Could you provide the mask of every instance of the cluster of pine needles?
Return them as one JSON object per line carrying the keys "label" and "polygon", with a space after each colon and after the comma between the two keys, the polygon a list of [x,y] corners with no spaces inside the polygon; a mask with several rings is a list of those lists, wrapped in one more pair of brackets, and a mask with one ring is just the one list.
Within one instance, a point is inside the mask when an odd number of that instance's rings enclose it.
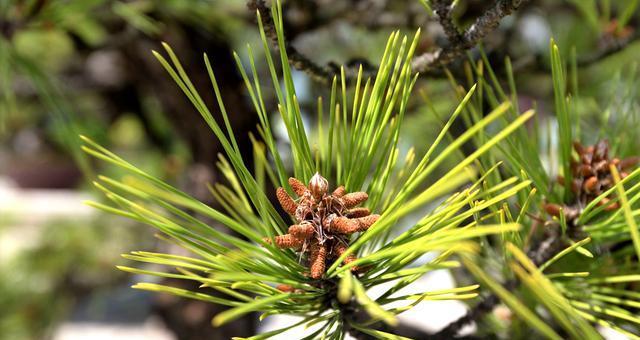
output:
{"label": "cluster of pine needles", "polygon": [[[94,183],[104,193],[108,202],[88,202],[96,208],[153,226],[162,232],[162,238],[189,251],[192,256],[137,251],[123,256],[143,264],[141,268],[118,267],[133,273],[194,281],[217,292],[183,289],[155,283],[138,283],[134,288],[167,293],[230,307],[212,319],[216,327],[251,312],[262,312],[261,318],[279,314],[299,315],[300,322],[249,339],[269,338],[298,326],[323,325],[307,333],[306,338],[343,339],[347,331],[379,338],[394,338],[381,324],[397,325],[398,315],[420,304],[435,300],[469,300],[472,309],[481,293],[496,295],[522,323],[511,323],[557,340],[564,333],[576,338],[597,338],[596,325],[612,328],[635,338],[638,333],[640,298],[634,290],[640,277],[637,273],[640,242],[635,217],[640,214],[639,170],[632,161],[609,157],[609,152],[618,151],[619,137],[612,148],[602,142],[590,148],[571,143],[580,136],[571,124],[577,119],[576,107],[566,92],[565,66],[553,41],[551,49],[559,143],[552,152],[560,154],[565,187],[554,188],[544,165],[540,125],[536,115],[535,132],[523,127],[534,115],[534,110],[519,111],[512,75],[505,91],[486,60],[470,63],[474,82],[466,86],[451,84],[458,103],[434,140],[423,149],[400,147],[401,129],[418,75],[412,72],[411,61],[419,40],[419,31],[412,39],[393,31],[386,45],[375,79],[364,79],[361,69],[353,87],[348,87],[344,75],[333,79],[328,101],[318,98],[317,120],[310,131],[305,127],[286,51],[281,7],[277,0],[271,10],[279,44],[279,61],[273,57],[258,13],[264,60],[269,69],[278,112],[288,135],[290,149],[284,155],[276,142],[252,48],[248,47],[244,60],[234,55],[259,121],[259,137],[250,136],[254,149],[252,170],[246,164],[236,139],[228,121],[228,112],[206,53],[203,58],[222,116],[222,122],[216,121],[181,65],[173,49],[164,44],[166,54],[153,53],[201,115],[225,151],[217,166],[228,184],[217,183],[209,187],[221,209],[213,208],[151,175],[84,136],[84,152],[127,171],[120,180],[102,176]],[[479,283],[438,290],[412,284],[432,271],[462,268]],[[552,227],[562,247],[542,263],[534,263],[528,256],[546,236]],[[500,283],[510,278],[519,281],[519,289],[510,291]],[[461,121],[467,127],[461,135],[452,136],[451,127]],[[274,186],[280,209],[268,198]],[[499,261],[506,270],[491,270],[491,262]],[[473,143],[474,151],[465,155],[462,146]],[[382,292],[373,297],[368,290],[376,286]],[[226,226],[232,233],[222,232],[215,224]],[[564,233],[569,228],[578,228],[581,233]],[[543,231],[535,225],[544,220]],[[209,225],[196,216],[215,222]]]}

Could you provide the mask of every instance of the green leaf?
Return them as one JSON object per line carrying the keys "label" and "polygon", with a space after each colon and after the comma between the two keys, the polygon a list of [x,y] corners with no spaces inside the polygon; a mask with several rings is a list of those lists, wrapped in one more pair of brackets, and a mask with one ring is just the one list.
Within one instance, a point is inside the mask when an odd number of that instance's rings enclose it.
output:
{"label": "green leaf", "polygon": [[344,304],[347,304],[351,299],[352,294],[353,290],[353,278],[352,273],[348,271],[343,274],[339,284],[338,292],[337,296],[339,301]]}
{"label": "green leaf", "polygon": [[591,240],[590,236],[586,238],[576,243],[575,243],[569,247],[561,251],[539,267],[539,269],[541,272],[552,264],[557,261],[561,258],[575,250],[585,244],[589,243]]}
{"label": "green leaf", "polygon": [[217,315],[212,319],[212,323],[214,327],[217,327],[234,320],[242,316],[247,313],[259,310],[268,310],[268,305],[273,305],[274,303],[288,299],[292,295],[289,293],[283,293],[285,294],[274,295],[274,296],[256,299],[252,302],[244,303],[234,308],[222,312]]}
{"label": "green leaf", "polygon": [[393,326],[397,325],[398,321],[395,315],[386,310],[374,301],[367,295],[365,290],[361,283],[356,278],[352,281],[353,283],[354,293],[357,300],[367,312],[368,314],[376,320],[381,320],[390,325]]}
{"label": "green leaf", "polygon": [[[560,158],[565,179],[565,183],[572,183],[572,172],[570,171],[571,153],[572,143],[571,120],[569,110],[566,103],[566,81],[564,73],[564,65],[562,61],[558,47],[552,38],[550,43],[551,61],[553,84],[555,103],[555,108],[559,131],[559,138]],[[564,201],[568,201],[571,194],[570,185],[565,185]]]}
{"label": "green leaf", "polygon": [[362,332],[372,336],[377,339],[398,340],[411,340],[411,338],[400,336],[390,333],[377,330],[366,327],[359,326],[355,324],[351,324],[352,327]]}
{"label": "green leaf", "polygon": [[577,316],[574,309],[569,302],[542,273],[528,257],[517,247],[511,243],[507,243],[506,248],[511,253],[518,264],[513,263],[509,266],[526,287],[536,296],[538,301],[544,305],[551,314],[568,333],[577,338],[599,339],[600,337],[596,330],[581,317]]}
{"label": "green leaf", "polygon": [[629,0],[624,8],[617,21],[618,23],[617,31],[620,32],[622,31],[633,16],[633,15],[637,13],[636,8],[637,10],[639,3],[640,5],[640,0]]}
{"label": "green leaf", "polygon": [[137,289],[157,292],[166,293],[182,297],[204,301],[227,306],[232,306],[239,304],[236,302],[231,302],[225,299],[214,297],[207,294],[195,292],[183,289],[162,285],[151,283],[139,283],[132,286],[132,288]]}
{"label": "green leaf", "polygon": [[620,197],[620,201],[633,243],[636,253],[639,261],[640,259],[640,231],[638,230],[638,226],[632,213],[632,210],[630,205],[624,188],[621,182],[620,176],[615,166],[610,165],[610,170],[615,182],[619,197]]}
{"label": "green leaf", "polygon": [[559,335],[533,312],[528,308],[506,289],[496,282],[479,267],[468,257],[463,257],[462,260],[466,268],[479,280],[495,293],[511,310],[521,318],[529,325],[539,331],[541,334],[550,339],[563,339]]}

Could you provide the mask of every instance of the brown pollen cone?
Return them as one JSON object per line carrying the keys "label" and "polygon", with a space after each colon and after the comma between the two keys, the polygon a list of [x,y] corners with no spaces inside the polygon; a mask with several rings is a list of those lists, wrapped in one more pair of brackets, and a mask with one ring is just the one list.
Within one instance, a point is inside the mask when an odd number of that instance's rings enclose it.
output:
{"label": "brown pollen cone", "polygon": [[295,238],[305,240],[309,238],[314,234],[315,230],[315,228],[310,224],[303,224],[299,225],[291,225],[288,230],[289,234],[295,237]]}
{"label": "brown pollen cone", "polygon": [[[607,140],[602,140],[591,146],[584,146],[578,142],[574,142],[573,146],[578,158],[572,160],[570,168],[573,179],[570,188],[574,195],[574,204],[563,205],[552,203],[545,204],[544,209],[551,215],[558,217],[560,213],[560,207],[564,213],[567,220],[573,220],[579,216],[582,208],[591,202],[602,193],[610,189],[615,185],[610,167],[615,167],[620,174],[621,179],[629,175],[626,170],[637,165],[640,160],[638,157],[632,157],[621,160],[617,158],[610,158],[609,151],[609,144]],[[605,197],[596,204],[600,206],[606,205],[605,211],[614,211],[620,207],[618,202],[611,203],[615,197]],[[562,186],[567,184],[562,176],[558,176],[558,181]]]}
{"label": "brown pollen cone", "polygon": [[298,206],[293,199],[289,196],[284,188],[281,187],[276,190],[276,196],[280,204],[285,211],[290,215],[294,215]]}
{"label": "brown pollen cone", "polygon": [[341,197],[345,195],[346,194],[346,190],[344,186],[340,186],[334,190],[332,194],[333,196],[337,197]]}
{"label": "brown pollen cone", "polygon": [[[302,245],[303,241],[303,240],[297,238],[290,234],[284,234],[286,235],[281,235],[274,237],[274,241],[275,245],[279,248],[285,249],[286,248],[296,248]],[[271,239],[267,238],[264,238],[265,242],[270,243],[271,243]]]}
{"label": "brown pollen cone", "polygon": [[291,177],[288,181],[294,192],[299,196],[304,196],[304,194],[308,192],[308,188],[301,182],[298,179]]}
{"label": "brown pollen cone", "polygon": [[322,277],[324,273],[326,265],[326,261],[327,251],[326,247],[323,243],[322,245],[314,241],[311,245],[309,263],[310,261],[310,277],[314,279],[318,279]]}
{"label": "brown pollen cone", "polygon": [[375,214],[371,215],[357,218],[354,220],[357,222],[358,226],[358,231],[364,231],[368,229],[379,219],[380,215]]}
{"label": "brown pollen cone", "polygon": [[353,192],[355,193],[350,193],[346,194],[341,198],[343,203],[346,208],[351,208],[367,200],[368,198],[368,194],[364,192]]}
{"label": "brown pollen cone", "polygon": [[347,212],[347,217],[352,218],[364,217],[370,215],[371,213],[369,209],[368,208],[360,207],[361,208],[356,208],[352,209]]}
{"label": "brown pollen cone", "polygon": [[[334,258],[338,258],[347,250],[347,246],[343,244],[340,242],[336,242],[334,245],[333,250],[333,255],[336,257]],[[352,254],[347,255],[343,261],[343,264],[348,264],[356,260],[357,259],[356,255],[352,253]],[[359,269],[359,267],[354,265],[351,269],[352,272],[357,272]]]}
{"label": "brown pollen cone", "polygon": [[358,231],[358,223],[355,221],[346,217],[337,217],[331,221],[328,231],[334,232],[342,234],[351,234]]}
{"label": "brown pollen cone", "polygon": [[295,289],[291,286],[286,284],[280,284],[276,286],[276,290],[277,289],[283,292],[294,292]]}
{"label": "brown pollen cone", "polygon": [[[272,240],[278,248],[291,248],[298,252],[303,252],[301,258],[308,263],[309,277],[316,280],[322,278],[329,263],[338,259],[348,247],[351,234],[368,230],[381,216],[372,213],[367,207],[356,207],[368,199],[367,193],[363,192],[347,193],[342,185],[330,192],[328,181],[319,174],[315,174],[311,179],[308,186],[296,178],[289,178],[289,184],[298,197],[295,199],[288,195],[284,188],[278,188],[276,193],[279,203],[286,212],[293,217],[295,223],[290,226],[287,234],[277,236]],[[342,262],[346,264],[356,260],[356,254],[350,254]],[[265,242],[272,242],[269,238]]]}

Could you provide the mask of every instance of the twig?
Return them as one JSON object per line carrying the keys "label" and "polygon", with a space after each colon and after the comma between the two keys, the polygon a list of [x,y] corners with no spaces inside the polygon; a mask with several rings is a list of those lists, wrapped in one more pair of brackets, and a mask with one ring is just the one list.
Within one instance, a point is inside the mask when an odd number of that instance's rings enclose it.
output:
{"label": "twig", "polygon": [[[464,32],[460,33],[453,22],[451,15],[451,0],[436,0],[434,4],[434,10],[448,38],[449,42],[447,46],[440,48],[434,52],[428,52],[414,58],[412,65],[414,71],[435,76],[443,76],[440,68],[449,64],[473,47],[485,36],[498,25],[501,19],[514,11],[527,0],[497,0],[494,6],[488,10],[480,17]],[[319,65],[297,50],[287,39],[284,44],[291,65],[295,68],[308,74],[312,79],[324,83],[330,83],[334,77],[340,73],[340,68],[334,63],[330,63],[326,66]],[[257,10],[262,18],[266,36],[274,46],[278,44],[275,25],[270,15],[270,11],[264,0],[249,0],[246,6],[253,11]],[[347,67],[345,70],[347,83],[353,81],[357,73],[357,67]],[[362,63],[364,70],[364,78],[375,76],[375,67],[366,67],[370,63]]]}
{"label": "twig", "polygon": [[[434,52],[425,53],[414,58],[412,65],[414,71],[423,73],[439,67],[445,66],[452,62],[463,54],[467,50],[472,48],[484,37],[496,27],[498,26],[502,18],[512,13],[528,0],[497,0],[494,6],[488,10],[481,16],[458,38],[454,41],[449,46],[439,49]],[[443,8],[437,7],[436,12],[445,31],[448,36],[454,35],[450,14],[450,8]],[[436,1],[436,4],[445,4],[450,2],[448,0]]]}
{"label": "twig", "polygon": [[463,37],[458,30],[452,19],[452,0],[437,0],[433,2],[433,10],[438,18],[438,20],[447,36],[450,45],[457,44],[463,39]]}
{"label": "twig", "polygon": [[[617,53],[622,51],[630,45],[640,40],[640,28],[635,28],[634,33],[627,37],[623,38],[619,38],[609,43],[604,47],[590,54],[583,55],[577,57],[577,66],[582,67],[587,67]],[[542,55],[528,55],[518,60],[514,61],[512,69],[514,73],[522,72],[526,69],[539,72],[549,72],[550,70],[548,66],[544,64]]]}
{"label": "twig", "polygon": [[[375,337],[367,334],[352,326],[353,323],[360,324],[365,323],[371,319],[370,315],[362,309],[362,306],[355,301],[351,301],[347,304],[342,304],[338,303],[342,317],[342,321],[344,326],[344,331],[357,340],[367,340],[378,339]],[[390,326],[382,322],[371,323],[366,326],[371,329],[377,329],[386,332],[392,333],[400,337],[412,339],[431,339],[431,335],[427,332],[421,329],[416,328],[408,324],[401,322],[394,326]],[[332,291],[332,299],[335,300],[335,291]]]}
{"label": "twig", "polygon": [[[432,335],[430,339],[439,340],[458,339],[457,334],[463,327],[491,312],[500,302],[499,298],[494,294],[490,294],[484,298],[481,302],[476,305],[463,316],[448,325],[443,329]],[[502,285],[508,290],[514,290],[519,285],[519,281],[515,280],[511,280]]]}
{"label": "twig", "polygon": [[[290,64],[297,69],[305,72],[315,80],[324,83],[330,83],[336,73],[327,67],[320,66],[301,53],[285,39],[284,44],[286,53],[287,53]],[[269,9],[264,0],[250,0],[247,4],[248,8],[253,11],[258,11],[263,21],[264,33],[274,46],[278,46],[278,40],[275,25]]]}
{"label": "twig", "polygon": [[[456,338],[457,333],[465,326],[481,318],[492,311],[500,303],[500,299],[493,293],[486,296],[476,305],[471,309],[465,315],[454,321],[438,332],[433,335],[433,339],[449,339]],[[564,249],[565,243],[560,235],[554,234],[540,242],[535,248],[527,253],[528,256],[536,266],[539,266],[547,261]],[[503,287],[510,291],[515,289],[520,286],[520,281],[513,279],[503,283]]]}
{"label": "twig", "polygon": [[606,47],[590,55],[587,55],[578,59],[577,62],[578,66],[587,66],[597,62],[620,51],[624,49],[629,45],[639,40],[640,40],[640,30],[635,28],[633,33],[627,37],[612,40]]}

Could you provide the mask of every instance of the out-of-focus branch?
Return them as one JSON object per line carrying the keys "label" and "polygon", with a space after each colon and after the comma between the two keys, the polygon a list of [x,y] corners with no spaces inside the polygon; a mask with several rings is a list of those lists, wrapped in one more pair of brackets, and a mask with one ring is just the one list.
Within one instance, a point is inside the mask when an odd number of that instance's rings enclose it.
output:
{"label": "out-of-focus branch", "polygon": [[[323,83],[327,83],[331,81],[335,73],[327,67],[320,66],[298,51],[289,41],[284,41],[285,50],[289,59],[290,64],[297,69],[306,72],[309,76],[315,80]],[[264,0],[250,0],[247,5],[250,10],[259,12],[262,19],[265,34],[272,43],[277,46],[278,42],[275,25],[269,9]]]}
{"label": "out-of-focus branch", "polygon": [[[454,41],[450,41],[449,46],[415,57],[412,65],[414,71],[421,72],[428,72],[433,69],[448,65],[467,51],[475,46],[478,42],[499,25],[501,19],[517,10],[526,0],[497,0],[495,4],[476,20],[460,37],[456,37]],[[435,10],[444,29],[450,40],[452,36],[456,36],[455,28],[452,24],[450,14],[450,1],[446,0],[440,0],[434,3]]]}
{"label": "out-of-focus branch", "polygon": [[[492,312],[495,307],[500,303],[500,299],[494,294],[490,294],[485,296],[482,300],[467,312],[467,314],[452,322],[443,329],[432,335],[431,339],[441,340],[456,338],[459,331],[467,325],[479,320],[487,314]],[[539,266],[547,261],[564,249],[566,245],[563,239],[559,235],[555,234],[543,240],[532,250],[527,253],[528,256],[536,266]],[[505,289],[512,291],[519,287],[520,281],[513,279],[501,284]]]}
{"label": "out-of-focus branch", "polygon": [[[438,0],[433,3],[434,11],[449,40],[448,45],[433,52],[428,52],[414,58],[412,66],[415,71],[434,76],[440,76],[444,74],[441,69],[463,55],[468,50],[472,48],[483,38],[497,26],[502,18],[512,13],[527,0],[499,0],[481,16],[464,32],[459,31],[452,19],[452,0]],[[324,83],[330,83],[334,77],[341,72],[334,62],[326,65],[320,65],[300,52],[288,40],[284,42],[286,52],[293,67],[308,74],[312,79]],[[248,0],[248,7],[253,11],[258,11],[262,18],[266,36],[272,44],[277,45],[277,37],[274,23],[269,9],[264,0]],[[354,79],[358,65],[346,69],[347,82]],[[375,75],[375,67],[364,67],[365,78]],[[370,63],[362,63],[363,67]]]}
{"label": "out-of-focus branch", "polygon": [[457,44],[461,42],[463,38],[458,29],[454,23],[452,17],[452,0],[434,0],[433,3],[433,10],[437,17],[439,22],[443,29],[449,41],[449,44]]}
{"label": "out-of-focus branch", "polygon": [[[626,37],[612,39],[601,48],[591,53],[583,55],[579,55],[577,58],[577,67],[586,67],[599,62],[617,53],[622,51],[632,44],[636,42],[640,41],[640,31],[638,28],[634,28],[634,32]],[[513,62],[513,72],[516,73],[523,72],[524,70],[540,72],[550,72],[549,66],[545,64],[543,56],[537,55],[528,55]],[[501,69],[493,69],[497,72],[505,72]]]}
{"label": "out-of-focus branch", "polygon": [[577,59],[578,66],[587,66],[595,63],[625,49],[629,45],[639,40],[640,40],[640,29],[635,29],[628,37],[613,39],[603,48],[599,50],[592,54],[586,55]]}

